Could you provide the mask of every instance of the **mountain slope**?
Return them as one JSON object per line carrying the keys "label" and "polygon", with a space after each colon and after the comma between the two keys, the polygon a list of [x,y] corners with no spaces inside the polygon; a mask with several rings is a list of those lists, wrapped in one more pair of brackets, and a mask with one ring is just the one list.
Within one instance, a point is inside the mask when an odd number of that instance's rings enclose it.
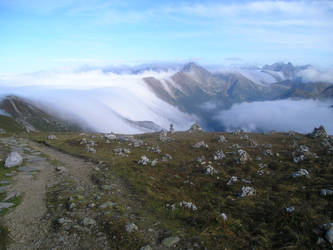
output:
{"label": "mountain slope", "polygon": [[56,117],[37,107],[33,104],[27,100],[14,96],[8,96],[0,102],[0,108],[10,115],[15,121],[25,128],[25,130],[29,132],[36,131],[83,131],[84,129],[77,124],[66,121]]}

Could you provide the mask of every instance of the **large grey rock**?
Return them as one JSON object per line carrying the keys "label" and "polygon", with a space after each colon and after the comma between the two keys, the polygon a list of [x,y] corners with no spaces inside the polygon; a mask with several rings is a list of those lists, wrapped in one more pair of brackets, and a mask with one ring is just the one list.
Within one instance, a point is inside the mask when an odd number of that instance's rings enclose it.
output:
{"label": "large grey rock", "polygon": [[0,202],[0,211],[3,209],[12,207],[13,206],[15,205],[12,203],[4,202]]}
{"label": "large grey rock", "polygon": [[326,240],[331,244],[333,244],[333,226],[331,226],[330,229],[327,230],[325,236]]}
{"label": "large grey rock", "polygon": [[321,194],[322,196],[333,195],[333,190],[325,189],[321,189]]}
{"label": "large grey rock", "polygon": [[162,245],[169,248],[172,247],[180,241],[180,238],[176,236],[177,237],[169,237],[162,240]]}
{"label": "large grey rock", "polygon": [[23,161],[23,157],[17,152],[13,151],[15,152],[11,152],[8,156],[5,162],[5,165],[3,165],[7,168],[9,168],[21,165]]}
{"label": "large grey rock", "polygon": [[8,192],[6,198],[4,200],[5,202],[17,197],[21,195],[20,194],[19,192]]}

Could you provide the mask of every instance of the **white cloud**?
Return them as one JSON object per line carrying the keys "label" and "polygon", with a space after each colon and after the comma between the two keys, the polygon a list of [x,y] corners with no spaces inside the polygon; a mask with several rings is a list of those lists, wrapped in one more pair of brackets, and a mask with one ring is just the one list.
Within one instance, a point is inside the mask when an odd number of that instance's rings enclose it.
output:
{"label": "white cloud", "polygon": [[43,105],[67,118],[74,118],[82,121],[97,131],[102,132],[114,131],[120,133],[136,133],[141,131],[132,127],[125,122],[122,117],[135,121],[152,121],[162,127],[167,128],[172,122],[177,130],[183,130],[188,128],[196,119],[188,114],[183,113],[175,107],[163,101],[155,96],[141,78],[150,76],[162,79],[168,78],[173,72],[163,72],[159,73],[150,71],[146,71],[140,74],[132,75],[126,74],[104,73],[100,70],[92,70],[90,71],[74,72],[70,71],[48,72],[41,72],[33,74],[15,75],[9,75],[0,77],[0,95],[12,94],[27,98]]}
{"label": "white cloud", "polygon": [[313,67],[309,67],[307,68],[299,72],[298,71],[298,76],[302,78],[304,81],[309,82],[324,82],[333,83],[333,69],[331,69],[323,71],[317,70],[317,69]]}
{"label": "white cloud", "polygon": [[281,100],[277,101],[272,101],[258,102],[235,104],[228,110],[220,112],[215,118],[230,130],[237,128],[241,128],[247,131],[272,131],[270,130],[285,131],[294,130],[303,133],[308,133],[312,131],[314,127],[318,127],[320,125],[324,125],[329,133],[333,135],[333,108],[328,108],[333,103],[315,101],[313,100],[302,100],[298,101],[290,100]]}

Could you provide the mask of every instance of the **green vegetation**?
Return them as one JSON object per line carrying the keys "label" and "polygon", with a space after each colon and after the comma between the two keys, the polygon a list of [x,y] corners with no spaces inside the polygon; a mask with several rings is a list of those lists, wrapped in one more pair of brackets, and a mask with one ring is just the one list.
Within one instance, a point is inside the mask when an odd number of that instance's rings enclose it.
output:
{"label": "green vegetation", "polygon": [[24,130],[25,129],[12,118],[7,116],[0,115],[0,128],[4,129],[6,132],[11,133],[23,132]]}
{"label": "green vegetation", "polygon": [[[186,242],[198,243],[210,249],[220,249],[224,248],[235,249],[256,247],[258,249],[284,249],[288,248],[303,249],[313,249],[319,236],[312,231],[321,224],[331,222],[333,218],[333,196],[321,196],[319,191],[323,188],[332,189],[333,169],[332,156],[322,144],[320,139],[311,139],[299,133],[292,137],[285,133],[259,134],[249,134],[249,137],[257,142],[258,146],[251,146],[249,140],[241,139],[239,135],[233,135],[229,133],[189,133],[184,132],[172,134],[173,142],[160,142],[157,134],[136,135],[135,139],[142,139],[147,144],[137,148],[131,147],[129,142],[114,141],[107,143],[101,134],[80,135],[73,133],[57,134],[58,140],[47,140],[47,134],[34,134],[32,138],[68,153],[98,162],[102,161],[106,163],[94,174],[93,179],[100,187],[108,183],[109,179],[120,177],[132,196],[140,205],[135,208],[139,218],[145,218],[141,223],[146,226],[155,221],[159,222],[166,236],[178,235]],[[309,157],[297,164],[293,161],[294,141],[299,145],[307,145],[312,153],[316,153],[318,157]],[[124,223],[121,216],[127,212],[120,209],[118,213],[118,219],[112,218],[114,227],[106,226],[105,230],[115,237]],[[237,163],[234,144],[238,144],[249,153],[251,160],[242,165]],[[150,159],[159,159],[158,163],[155,167],[138,165],[137,162],[143,154]],[[96,154],[88,153],[84,144],[79,144],[83,137],[96,142]],[[250,186],[256,188],[256,195],[240,199],[239,194],[243,186]],[[291,178],[292,173],[302,168],[308,170],[310,178],[303,177]],[[112,150],[119,147],[131,149],[131,153],[126,157],[118,155]],[[193,149],[192,144],[203,140],[209,145],[209,149]],[[221,148],[227,157],[218,161],[213,161],[213,154]],[[192,202],[198,209],[193,211],[178,205],[181,201]],[[214,175],[206,175],[204,166],[210,165],[219,172]],[[147,146],[160,146],[162,153],[147,152]],[[237,176],[239,181],[231,185],[226,184],[232,176]],[[173,159],[165,162],[161,161],[163,154],[170,154]],[[205,156],[207,164],[201,164],[195,159],[200,156]],[[218,143],[217,138],[223,134],[229,142]],[[259,163],[265,164],[263,175],[258,175]],[[272,157],[263,153],[270,146],[266,144],[271,144]],[[291,213],[286,212],[286,208],[294,205],[295,211]],[[126,239],[129,244],[136,241],[142,236],[135,236],[136,240]],[[219,216],[223,212],[229,217],[226,221]],[[119,203],[126,198],[119,197]],[[175,204],[175,209],[171,209],[171,204]],[[106,215],[103,220],[110,221]]]}

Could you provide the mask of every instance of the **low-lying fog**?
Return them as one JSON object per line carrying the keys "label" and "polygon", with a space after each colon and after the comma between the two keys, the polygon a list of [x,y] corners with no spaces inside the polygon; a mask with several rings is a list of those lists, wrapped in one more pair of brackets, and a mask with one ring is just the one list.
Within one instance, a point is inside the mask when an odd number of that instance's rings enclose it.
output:
{"label": "low-lying fog", "polygon": [[[174,124],[176,130],[187,130],[193,122],[200,121],[200,117],[184,113],[175,107],[158,98],[146,85],[142,80],[143,77],[152,76],[161,79],[169,78],[174,72],[158,72],[148,71],[138,74],[118,74],[96,70],[76,72],[71,71],[65,72],[42,72],[30,74],[0,76],[0,95],[3,96],[11,94],[27,98],[49,110],[56,113],[64,118],[81,122],[99,132],[139,133],[144,131],[134,127],[127,123],[123,118],[135,121],[152,121],[162,127],[167,129],[170,123]],[[283,131],[293,130],[304,133],[310,132],[315,126],[324,125],[330,134],[333,134],[333,108],[328,108],[333,103],[310,100],[281,100],[235,104],[228,110],[216,110],[214,117],[216,122],[229,130],[240,128],[249,131],[268,131],[272,130]]]}

